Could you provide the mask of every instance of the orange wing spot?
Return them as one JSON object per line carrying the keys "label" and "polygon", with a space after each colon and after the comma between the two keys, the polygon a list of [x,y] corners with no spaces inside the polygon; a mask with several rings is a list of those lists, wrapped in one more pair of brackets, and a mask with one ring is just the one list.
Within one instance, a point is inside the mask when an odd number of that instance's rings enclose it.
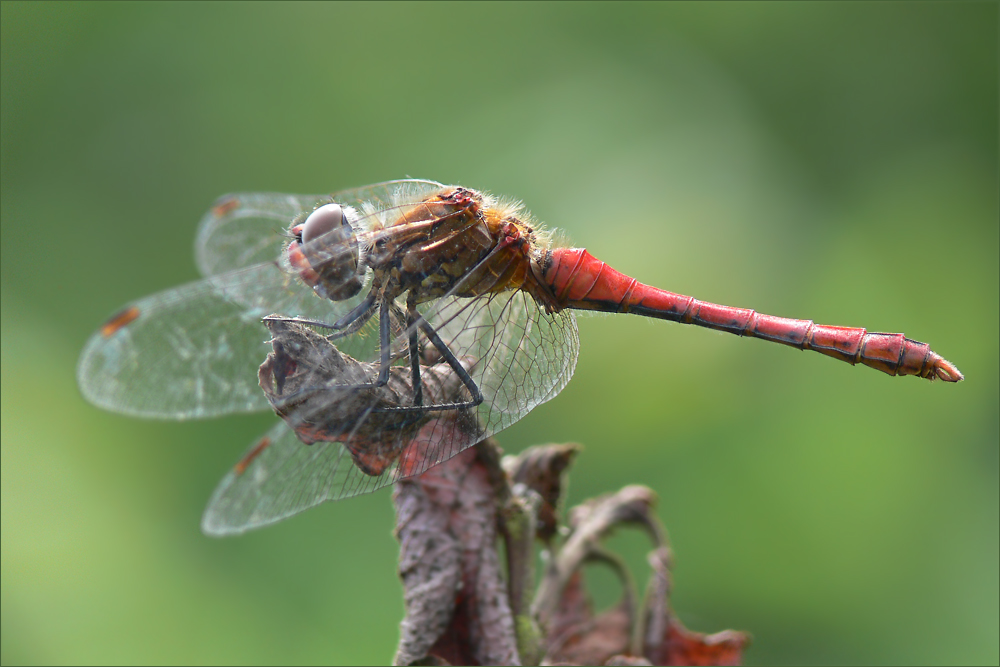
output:
{"label": "orange wing spot", "polygon": [[212,214],[218,218],[225,216],[241,206],[238,198],[234,197],[230,197],[220,202],[212,208]]}
{"label": "orange wing spot", "polygon": [[108,320],[100,329],[101,335],[105,338],[109,338],[122,328],[138,318],[140,312],[138,308],[133,305],[117,313]]}
{"label": "orange wing spot", "polygon": [[237,476],[243,474],[247,468],[259,454],[271,444],[271,440],[267,437],[263,437],[234,467],[234,472]]}

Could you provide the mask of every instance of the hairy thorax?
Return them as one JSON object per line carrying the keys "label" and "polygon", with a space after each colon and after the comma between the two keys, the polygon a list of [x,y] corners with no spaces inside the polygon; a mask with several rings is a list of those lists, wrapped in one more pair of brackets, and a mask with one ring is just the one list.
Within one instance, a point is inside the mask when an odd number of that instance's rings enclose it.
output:
{"label": "hairy thorax", "polygon": [[538,286],[532,264],[536,253],[533,230],[512,213],[511,207],[493,205],[477,192],[463,188],[448,188],[416,205],[375,236],[373,247],[369,249],[369,264],[374,272],[374,285],[386,295],[394,298],[409,290],[415,302],[420,303],[452,293],[460,297],[473,297],[488,293],[524,288],[536,293]]}

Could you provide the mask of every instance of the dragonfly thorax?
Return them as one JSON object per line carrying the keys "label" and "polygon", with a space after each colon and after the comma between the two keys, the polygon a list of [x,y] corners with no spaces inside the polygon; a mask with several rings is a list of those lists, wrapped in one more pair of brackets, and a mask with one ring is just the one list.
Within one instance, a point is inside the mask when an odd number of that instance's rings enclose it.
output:
{"label": "dragonfly thorax", "polygon": [[466,188],[448,188],[415,205],[383,231],[385,242],[371,253],[371,265],[375,272],[373,284],[395,297],[409,290],[417,304],[448,295],[469,298],[491,293],[520,289],[533,280],[532,259],[537,253],[534,230],[519,216],[520,206],[499,203],[491,197]]}

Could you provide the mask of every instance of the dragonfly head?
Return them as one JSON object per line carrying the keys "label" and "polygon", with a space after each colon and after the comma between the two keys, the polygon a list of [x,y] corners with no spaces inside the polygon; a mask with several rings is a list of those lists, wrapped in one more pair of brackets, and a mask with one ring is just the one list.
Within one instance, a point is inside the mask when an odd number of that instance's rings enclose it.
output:
{"label": "dragonfly head", "polygon": [[359,257],[358,240],[345,212],[339,204],[331,203],[316,208],[303,222],[293,224],[291,231],[293,238],[287,249],[288,259],[303,281],[319,295],[334,301],[340,301],[354,296],[361,290],[364,280],[363,270],[359,270]]}

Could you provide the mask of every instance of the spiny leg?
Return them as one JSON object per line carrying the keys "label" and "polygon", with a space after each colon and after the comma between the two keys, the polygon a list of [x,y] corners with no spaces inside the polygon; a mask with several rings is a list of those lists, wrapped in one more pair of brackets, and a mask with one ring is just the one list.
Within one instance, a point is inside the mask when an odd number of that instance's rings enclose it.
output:
{"label": "spiny leg", "polygon": [[483,402],[484,398],[478,386],[451,350],[441,339],[435,330],[422,316],[418,316],[417,323],[428,339],[438,350],[449,365],[455,372],[471,394],[472,400],[466,402],[429,406],[429,409],[453,409],[477,406]]}
{"label": "spiny leg", "polygon": [[[471,408],[479,405],[484,401],[484,397],[475,381],[447,345],[443,341],[431,325],[417,312],[416,318],[412,325],[420,328],[431,343],[440,353],[471,394],[471,400],[467,401],[425,405],[406,406],[382,408],[374,408],[371,412],[411,412],[420,413],[434,411],[455,410]],[[413,376],[418,378],[419,370],[413,370]]]}
{"label": "spiny leg", "polygon": [[413,390],[413,406],[422,406],[422,386],[420,374],[420,360],[419,356],[417,323],[420,316],[416,309],[416,299],[415,290],[410,290],[407,300],[407,325],[409,352]]}
{"label": "spiny leg", "polygon": [[326,329],[332,330],[336,333],[327,336],[327,340],[332,340],[350,335],[361,329],[368,321],[374,312],[377,296],[375,288],[373,288],[364,299],[350,311],[333,323],[304,318],[277,316],[270,315],[261,319],[265,321],[276,321],[315,326]]}
{"label": "spiny leg", "polygon": [[372,288],[363,300],[354,308],[335,322],[333,327],[337,333],[332,334],[328,336],[328,340],[332,340],[348,336],[360,330],[371,318],[377,303],[377,292],[375,287]]}
{"label": "spiny leg", "polygon": [[391,338],[390,321],[390,302],[389,298],[384,298],[379,307],[380,359],[380,364],[379,373],[375,385],[377,387],[385,386],[388,382],[391,359],[390,338]]}

